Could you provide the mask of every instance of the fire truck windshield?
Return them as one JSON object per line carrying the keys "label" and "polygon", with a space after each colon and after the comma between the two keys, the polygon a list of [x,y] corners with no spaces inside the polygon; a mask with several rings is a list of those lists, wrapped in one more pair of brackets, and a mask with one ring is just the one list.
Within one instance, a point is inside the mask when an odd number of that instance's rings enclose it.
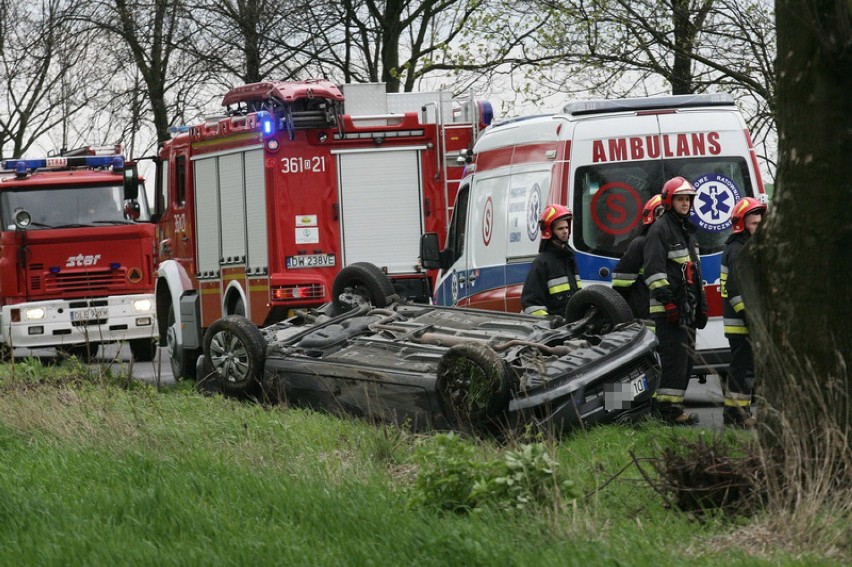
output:
{"label": "fire truck windshield", "polygon": [[[135,221],[125,216],[123,185],[87,186],[3,191],[0,195],[0,214],[3,230],[15,230],[14,217],[15,212],[22,209],[28,211],[32,217],[31,230],[124,224],[131,224]],[[144,193],[140,193],[141,214],[137,222],[149,220],[149,210],[144,198]]]}

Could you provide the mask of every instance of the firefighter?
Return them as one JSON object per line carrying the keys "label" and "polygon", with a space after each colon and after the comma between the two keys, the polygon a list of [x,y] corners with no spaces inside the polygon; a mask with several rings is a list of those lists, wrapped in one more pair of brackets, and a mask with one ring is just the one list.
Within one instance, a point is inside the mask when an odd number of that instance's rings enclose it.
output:
{"label": "firefighter", "polygon": [[629,304],[634,315],[638,319],[649,319],[649,294],[647,286],[642,278],[644,257],[643,251],[647,233],[653,223],[664,211],[661,196],[657,194],[650,198],[643,207],[642,214],[642,230],[630,243],[624,254],[614,268],[612,276],[612,287],[622,295]]}
{"label": "firefighter", "polygon": [[538,255],[533,262],[524,284],[521,297],[521,303],[524,313],[540,316],[549,316],[557,321],[554,325],[561,321],[564,316],[568,300],[581,286],[574,251],[568,243],[573,215],[567,207],[557,204],[550,204],[545,207],[541,215],[539,223],[541,238]]}
{"label": "firefighter", "polygon": [[707,322],[707,306],[701,275],[699,253],[695,232],[696,228],[688,218],[697,191],[684,177],[674,177],[663,184],[661,199],[665,212],[649,229],[644,246],[644,278],[650,292],[649,311],[655,325],[662,373],[660,383],[652,401],[653,413],[660,419],[673,425],[690,425],[698,422],[698,416],[684,410],[684,396],[693,367],[691,353],[694,348],[694,328],[703,329]]}
{"label": "firefighter", "polygon": [[753,353],[750,341],[745,307],[736,275],[737,258],[760,224],[768,207],[764,204],[751,196],[738,200],[733,209],[732,218],[733,229],[731,235],[727,240],[721,263],[720,285],[723,302],[724,331],[731,347],[731,358],[724,396],[723,420],[725,424],[753,429],[756,423],[750,409],[755,375]]}

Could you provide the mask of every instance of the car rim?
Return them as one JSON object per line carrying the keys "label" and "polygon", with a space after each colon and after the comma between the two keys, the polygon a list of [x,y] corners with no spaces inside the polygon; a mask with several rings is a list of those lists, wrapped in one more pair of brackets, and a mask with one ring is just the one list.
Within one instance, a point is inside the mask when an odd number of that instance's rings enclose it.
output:
{"label": "car rim", "polygon": [[237,336],[227,331],[220,331],[211,338],[210,347],[210,363],[219,376],[231,383],[243,382],[249,374],[249,355],[245,346]]}

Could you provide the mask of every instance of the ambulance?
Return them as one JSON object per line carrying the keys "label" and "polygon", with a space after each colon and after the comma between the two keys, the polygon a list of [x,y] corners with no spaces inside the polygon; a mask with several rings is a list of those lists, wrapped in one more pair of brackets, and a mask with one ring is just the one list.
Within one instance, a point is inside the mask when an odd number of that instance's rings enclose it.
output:
{"label": "ambulance", "polygon": [[557,114],[524,117],[493,124],[477,140],[458,191],[444,249],[439,249],[437,234],[425,234],[421,242],[421,261],[425,269],[440,268],[434,295],[434,303],[519,313],[522,285],[539,248],[539,212],[549,203],[563,203],[575,213],[571,238],[583,284],[611,284],[613,268],[632,238],[640,233],[642,205],[669,179],[679,175],[691,181],[698,192],[690,219],[696,224],[710,321],[697,337],[696,374],[718,373],[731,357],[723,332],[721,296],[719,292],[721,255],[730,230],[733,204],[745,196],[766,198],[750,134],[730,94],[701,94],[570,102]]}

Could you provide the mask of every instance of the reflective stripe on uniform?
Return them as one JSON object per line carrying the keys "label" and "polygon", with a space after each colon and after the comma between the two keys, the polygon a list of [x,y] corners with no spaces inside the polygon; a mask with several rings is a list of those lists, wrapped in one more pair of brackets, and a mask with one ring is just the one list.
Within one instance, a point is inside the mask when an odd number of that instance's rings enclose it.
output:
{"label": "reflective stripe on uniform", "polygon": [[690,258],[688,250],[685,246],[669,250],[667,254],[667,258],[679,264],[682,264],[690,261]]}
{"label": "reflective stripe on uniform", "polygon": [[743,311],[745,307],[742,296],[740,295],[729,299],[729,302],[737,313]]}
{"label": "reflective stripe on uniform", "polygon": [[669,286],[666,272],[661,273],[656,273],[646,278],[646,283],[650,291],[664,286]]}
{"label": "reflective stripe on uniform", "polygon": [[685,390],[667,389],[658,388],[654,393],[653,397],[656,401],[666,403],[673,403],[678,404],[683,403],[685,395]]}
{"label": "reflective stripe on uniform", "polygon": [[534,305],[526,308],[522,311],[525,314],[537,316],[544,316],[548,315],[548,312],[546,306]]}
{"label": "reflective stripe on uniform", "polygon": [[747,335],[749,334],[749,330],[744,320],[736,318],[723,318],[724,334]]}
{"label": "reflective stripe on uniform", "polygon": [[748,407],[751,405],[751,394],[745,393],[738,393],[729,391],[725,393],[724,400],[724,407],[735,407],[739,408]]}
{"label": "reflective stripe on uniform", "polygon": [[[570,278],[565,276],[554,278],[547,281],[548,289],[549,294],[559,294],[571,290]],[[582,287],[579,277],[576,277],[576,285],[577,289],[581,289]]]}
{"label": "reflective stripe on uniform", "polygon": [[612,273],[612,287],[630,287],[638,279],[638,274],[622,273]]}

